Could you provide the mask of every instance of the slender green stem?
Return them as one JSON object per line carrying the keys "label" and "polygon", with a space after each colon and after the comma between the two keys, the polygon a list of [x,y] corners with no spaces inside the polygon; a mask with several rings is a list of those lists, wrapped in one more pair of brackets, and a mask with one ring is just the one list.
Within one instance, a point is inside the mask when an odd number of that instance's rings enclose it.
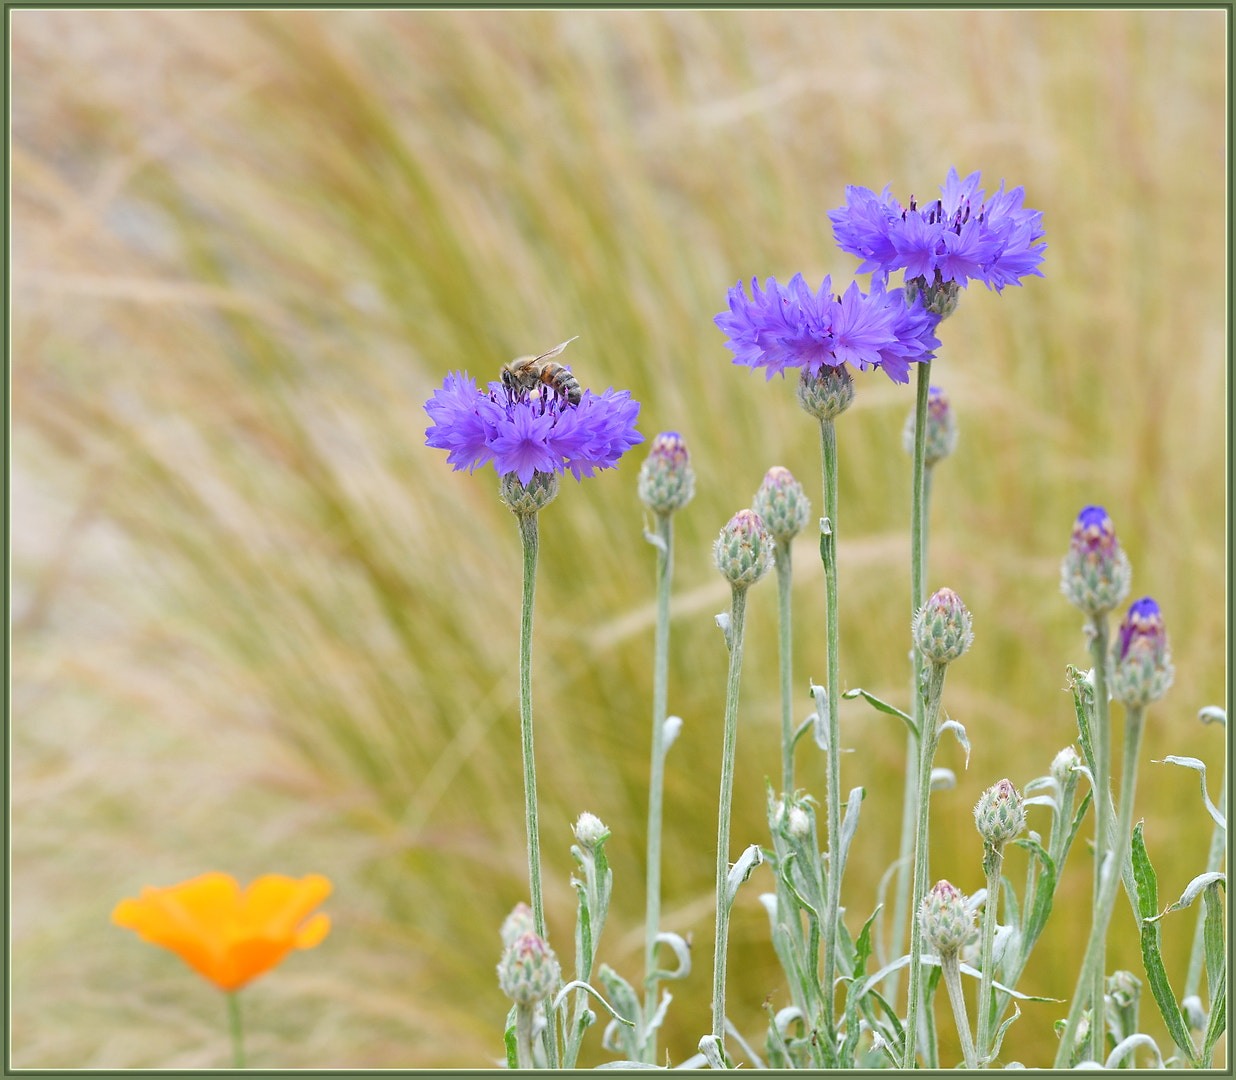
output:
{"label": "slender green stem", "polygon": [[524,1005],[516,1004],[516,1020],[515,1029],[517,1062],[519,1070],[533,1070],[534,1062],[532,1047],[532,1038],[534,1014],[534,1007],[530,1005]]}
{"label": "slender green stem", "polygon": [[[911,619],[925,601],[927,537],[929,521],[930,471],[925,464],[925,433],[929,401],[930,363],[919,363],[916,372],[915,435],[912,463],[911,526]],[[920,803],[916,763],[919,759],[919,741],[912,732],[907,735],[902,819],[890,953],[890,960],[901,955],[907,922],[915,917],[910,903],[911,867],[918,808]],[[921,694],[923,663],[917,648],[912,646],[911,714],[921,732],[922,702]],[[889,1000],[896,1001],[899,975],[897,971],[888,982]]]}
{"label": "slender green stem", "polygon": [[243,1032],[239,996],[239,991],[232,991],[226,993],[232,1049],[233,1069],[246,1069],[246,1063],[243,1040]]}
{"label": "slender green stem", "polygon": [[[977,1041],[977,1052],[979,1060],[985,1063],[990,1054],[993,1016],[994,946],[1003,861],[1003,845],[984,844],[984,865],[986,876],[986,898],[983,909],[980,952],[981,964],[981,975],[978,1006]],[[1029,888],[1026,893],[1027,900],[1033,895]]]}
{"label": "slender green stem", "polygon": [[958,954],[954,952],[940,958],[943,977],[951,1004],[962,1050],[965,1068],[975,1071],[978,1067],[974,1043],[971,1036],[960,975],[960,963]]}
{"label": "slender green stem", "polygon": [[712,1010],[712,1034],[718,1041],[719,1048],[724,1052],[726,966],[729,914],[728,884],[731,806],[736,751],[737,715],[743,645],[746,589],[735,585],[732,589],[731,611],[728,631],[729,659],[723,741],[723,752],[719,799],[716,889],[716,931],[714,947],[714,980]]}
{"label": "slender green stem", "polygon": [[[1095,869],[1093,890],[1095,919],[1099,917],[1105,864],[1111,877],[1118,876],[1120,868],[1119,860],[1106,865],[1107,851],[1115,847],[1112,836],[1111,767],[1111,727],[1106,674],[1108,643],[1108,622],[1105,614],[1093,616],[1090,623],[1091,637],[1090,648],[1095,675],[1095,721],[1093,735],[1097,771],[1094,803],[1096,812]],[[1088,1040],[1091,1049],[1088,1056],[1094,1060],[1102,1060],[1106,1028],[1104,987],[1106,923],[1095,939],[1099,957],[1092,975],[1090,995],[1092,1012]]]}
{"label": "slender green stem", "polygon": [[[1094,915],[1094,919],[1078,982],[1053,1068],[1068,1068],[1077,1026],[1088,999],[1087,992],[1095,984],[1095,971],[1102,986],[1102,969],[1105,953],[1105,939],[1121,878],[1118,868],[1129,849],[1133,823],[1133,807],[1136,784],[1137,763],[1143,726],[1144,712],[1143,707],[1128,707],[1126,711],[1123,758],[1118,817],[1116,829],[1117,844],[1108,873],[1104,876]],[[1100,998],[1100,1007],[1092,1012],[1091,1028],[1105,1026]]]}
{"label": "slender green stem", "polygon": [[916,811],[916,824],[911,897],[910,969],[909,974],[907,1018],[905,1029],[905,1051],[902,1067],[909,1070],[916,1067],[917,1036],[923,996],[922,962],[922,930],[916,914],[927,889],[929,834],[930,777],[933,758],[938,740],[937,721],[947,665],[933,664],[930,669],[926,701],[923,709],[920,729],[917,791],[919,795]]}
{"label": "slender green stem", "polygon": [[[520,662],[520,709],[522,752],[524,772],[525,812],[531,898],[536,932],[543,940],[548,940],[543,901],[533,729],[531,682],[531,654],[536,570],[539,545],[537,513],[517,513],[523,552],[523,583],[521,617]],[[557,1068],[558,1048],[554,1015],[547,1002],[546,1048],[550,1067]]]}
{"label": "slender green stem", "polygon": [[782,791],[787,797],[792,796],[794,789],[794,737],[792,683],[792,629],[791,606],[792,568],[791,544],[789,540],[778,540],[776,547],[775,564],[778,586],[780,683],[782,714]]}
{"label": "slender green stem", "polygon": [[[1199,991],[1204,960],[1204,935],[1205,913],[1204,905],[1200,905],[1183,992],[1182,999],[1197,995]],[[1221,869],[1226,851],[1226,829],[1216,824],[1212,834],[1212,839],[1207,862],[1207,872],[1214,872]],[[1227,777],[1225,773],[1217,805],[1224,808],[1227,804]]]}
{"label": "slender green stem", "polygon": [[823,929],[825,1017],[828,1033],[833,1030],[837,929],[841,876],[840,831],[841,811],[839,712],[840,692],[839,657],[839,612],[837,574],[837,509],[838,497],[836,432],[833,420],[820,420],[825,525],[821,538],[821,548],[826,584],[827,692],[828,703],[827,820],[829,853],[826,904]]}
{"label": "slender green stem", "polygon": [[[654,647],[653,704],[647,847],[645,943],[645,1022],[649,1025],[656,1010],[657,982],[652,975],[657,969],[657,936],[659,932],[661,897],[661,848],[665,752],[664,732],[667,710],[669,607],[673,560],[673,530],[671,514],[657,514],[656,519],[656,535],[659,539],[657,565],[657,611]],[[656,1054],[657,1031],[648,1025],[641,1061],[653,1062]]]}

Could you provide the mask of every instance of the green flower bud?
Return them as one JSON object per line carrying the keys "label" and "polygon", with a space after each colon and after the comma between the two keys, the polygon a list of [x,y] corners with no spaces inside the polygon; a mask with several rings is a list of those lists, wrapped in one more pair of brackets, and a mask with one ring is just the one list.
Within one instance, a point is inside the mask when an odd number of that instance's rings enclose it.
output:
{"label": "green flower bud", "polygon": [[1061,567],[1061,590],[1069,601],[1089,616],[1101,615],[1117,607],[1128,594],[1131,581],[1131,565],[1116,536],[1110,517],[1101,506],[1086,506],[1080,513],[1073,526],[1069,548]]}
{"label": "green flower bud", "polygon": [[806,366],[802,370],[796,393],[801,406],[805,411],[821,420],[832,420],[850,407],[854,399],[855,391],[852,376],[845,364],[836,367],[822,366],[818,374],[814,374]]}
{"label": "green flower bud", "polygon": [[552,949],[535,932],[529,931],[520,935],[507,949],[497,967],[499,984],[503,992],[518,1005],[531,1006],[549,997],[556,989],[560,980],[560,965]]}
{"label": "green flower bud", "polygon": [[1003,779],[984,792],[974,809],[976,824],[979,833],[987,844],[998,847],[1017,837],[1025,828],[1025,815],[1021,796],[1008,779]]}
{"label": "green flower bud", "polygon": [[500,929],[500,935],[504,947],[508,947],[519,937],[524,933],[535,931],[534,913],[527,903],[520,901],[505,918]]}
{"label": "green flower bud", "polygon": [[734,587],[744,589],[757,582],[772,568],[774,561],[775,541],[758,515],[749,508],[739,511],[722,530],[714,546],[714,560],[719,571]]}
{"label": "green flower bud", "polygon": [[689,461],[689,455],[685,443],[677,432],[663,432],[653,439],[648,456],[641,467],[638,483],[638,493],[642,502],[657,515],[667,515],[684,508],[694,495],[695,475]]}
{"label": "green flower bud", "polygon": [[753,500],[752,507],[776,540],[783,543],[788,542],[804,528],[810,518],[811,506],[802,486],[787,469],[781,466],[774,466],[767,473]]}
{"label": "green flower bud", "polygon": [[915,644],[925,659],[934,664],[947,664],[959,658],[970,646],[973,640],[971,615],[959,597],[952,589],[945,587],[933,594],[918,611],[913,621],[913,635]]}
{"label": "green flower bud", "polygon": [[598,817],[588,812],[583,812],[572,827],[575,838],[582,847],[589,851],[594,851],[611,835],[610,831]]}
{"label": "green flower bud", "polygon": [[912,306],[917,297],[922,294],[925,308],[931,312],[939,316],[941,321],[954,313],[959,303],[960,287],[956,281],[942,281],[928,285],[925,277],[919,276],[905,282],[905,298],[907,306]]}
{"label": "green flower bud", "polygon": [[1072,745],[1061,750],[1054,758],[1050,767],[1050,775],[1060,791],[1064,792],[1070,783],[1076,783],[1076,777],[1074,771],[1080,764],[1080,757]]}
{"label": "green flower bud", "polygon": [[[955,416],[950,404],[943,391],[935,387],[929,387],[926,422],[924,436],[924,464],[929,468],[951,454],[957,448],[958,432]],[[916,412],[913,408],[907,416],[903,432],[903,445],[907,453],[913,455],[916,430]]]}
{"label": "green flower bud", "polygon": [[523,484],[515,473],[504,474],[500,479],[499,492],[501,500],[514,514],[531,514],[540,511],[557,497],[560,489],[559,474],[536,471],[527,485]]}
{"label": "green flower bud", "polygon": [[957,954],[975,935],[977,931],[974,913],[966,907],[964,895],[946,880],[940,880],[924,897],[919,910],[920,923],[927,945],[940,957]]}

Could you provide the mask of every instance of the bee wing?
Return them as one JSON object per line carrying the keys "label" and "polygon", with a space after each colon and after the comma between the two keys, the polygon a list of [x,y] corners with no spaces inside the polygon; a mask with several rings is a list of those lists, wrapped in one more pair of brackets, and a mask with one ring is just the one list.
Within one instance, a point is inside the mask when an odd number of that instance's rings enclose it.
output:
{"label": "bee wing", "polygon": [[563,342],[551,349],[535,357],[533,361],[534,363],[554,357],[560,354],[570,342],[576,340],[579,335],[575,336]]}

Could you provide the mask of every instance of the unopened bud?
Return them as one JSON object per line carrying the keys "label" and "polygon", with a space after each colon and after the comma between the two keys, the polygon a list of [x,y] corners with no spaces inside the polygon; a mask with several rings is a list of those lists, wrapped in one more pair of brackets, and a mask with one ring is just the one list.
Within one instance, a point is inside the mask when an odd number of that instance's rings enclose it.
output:
{"label": "unopened bud", "polygon": [[811,817],[802,806],[795,804],[790,807],[786,829],[789,836],[799,842],[807,841],[811,834]]}
{"label": "unopened bud", "polygon": [[1117,970],[1108,977],[1106,984],[1107,993],[1118,1008],[1126,1008],[1136,1003],[1140,997],[1142,983],[1132,972],[1125,970]]}
{"label": "unopened bud", "polygon": [[1101,615],[1117,607],[1128,594],[1132,573],[1130,563],[1117,538],[1110,518],[1102,506],[1087,506],[1079,513],[1072,530],[1069,547],[1061,568],[1061,589],[1068,600],[1089,616]]}
{"label": "unopened bud", "polygon": [[549,997],[557,987],[560,980],[560,966],[552,948],[534,932],[528,931],[519,936],[507,949],[497,967],[499,983],[502,991],[518,1005],[531,1006]]}
{"label": "unopened bud", "polygon": [[976,824],[979,833],[987,844],[998,847],[1017,837],[1025,828],[1025,815],[1021,796],[1008,779],[1002,779],[983,793],[974,809]]}
{"label": "unopened bud", "polygon": [[925,659],[933,664],[946,664],[960,658],[973,642],[972,617],[960,598],[952,589],[945,587],[932,594],[916,614],[913,624],[914,642]]}
{"label": "unopened bud", "polygon": [[1145,706],[1160,699],[1173,682],[1174,674],[1167,637],[1158,605],[1151,597],[1144,597],[1131,605],[1113,644],[1110,665],[1110,686],[1112,697],[1127,707]]}
{"label": "unopened bud", "polygon": [[505,918],[500,929],[500,935],[504,947],[508,947],[525,932],[532,932],[535,928],[534,914],[530,906],[521,901],[517,903],[510,913]]}
{"label": "unopened bud", "polygon": [[505,474],[500,478],[499,491],[501,500],[513,513],[524,515],[538,512],[554,500],[558,495],[560,488],[560,480],[557,473],[547,473],[536,471],[526,486],[514,472]]}
{"label": "unopened bud", "polygon": [[957,954],[974,935],[977,929],[973,912],[967,908],[963,894],[946,880],[940,880],[926,895],[921,903],[919,912],[920,924],[928,946],[940,957]]}
{"label": "unopened bud", "polygon": [[587,850],[592,851],[601,845],[610,835],[610,831],[598,817],[588,812],[583,812],[573,826],[573,833],[578,843]]}
{"label": "unopened bud", "polygon": [[[929,391],[924,438],[924,465],[930,467],[951,454],[955,450],[958,438],[958,431],[955,416],[947,397],[942,390],[936,387],[929,387]],[[908,415],[903,430],[903,444],[907,453],[913,455],[915,447],[916,412],[912,409]]]}
{"label": "unopened bud", "polygon": [[1063,749],[1055,756],[1050,767],[1050,775],[1060,791],[1064,791],[1068,784],[1075,781],[1074,771],[1080,763],[1080,758],[1074,747],[1068,746]]}
{"label": "unopened bud", "polygon": [[796,392],[800,405],[805,411],[821,420],[832,420],[848,409],[854,400],[855,390],[852,377],[846,364],[834,367],[825,365],[820,368],[818,374],[814,373],[807,366],[802,369]]}
{"label": "unopened bud", "polygon": [[921,295],[926,309],[939,317],[941,321],[954,313],[959,303],[960,287],[957,281],[941,281],[928,284],[925,277],[919,276],[905,282],[905,298],[907,306],[912,306],[917,298]]}
{"label": "unopened bud", "polygon": [[757,513],[749,509],[739,511],[722,530],[714,546],[714,560],[719,571],[736,588],[745,589],[765,576],[773,566],[775,541]]}
{"label": "unopened bud", "polygon": [[648,456],[641,467],[638,482],[638,493],[642,502],[658,515],[667,515],[684,508],[694,495],[695,475],[690,463],[686,444],[677,432],[662,432],[653,439]]}
{"label": "unopened bud", "polygon": [[802,486],[787,469],[781,466],[774,466],[766,474],[753,500],[752,507],[762,520],[769,531],[778,542],[788,542],[804,528],[810,518],[811,506]]}

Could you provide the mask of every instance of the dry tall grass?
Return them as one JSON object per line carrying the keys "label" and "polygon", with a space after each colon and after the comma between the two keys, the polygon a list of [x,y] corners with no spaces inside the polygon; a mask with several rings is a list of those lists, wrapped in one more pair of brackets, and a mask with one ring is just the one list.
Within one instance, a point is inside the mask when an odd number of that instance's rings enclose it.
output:
{"label": "dry tall grass", "polygon": [[[1222,11],[25,11],[13,12],[14,518],[13,1065],[25,1067],[209,1067],[226,1062],[222,1004],[174,961],[107,924],[118,898],[205,870],[325,872],[336,881],[331,938],[259,982],[247,995],[255,1067],[485,1067],[502,1055],[497,925],[526,890],[517,727],[518,540],[490,473],[456,475],[424,444],[422,403],[449,368],[492,377],[501,361],[579,334],[570,358],[586,385],[630,387],[643,403],[642,431],[682,430],[695,455],[700,494],[679,519],[670,708],[687,722],[669,763],[665,926],[697,937],[697,975],[677,988],[665,1044],[680,1062],[707,1027],[714,815],[726,649],[711,620],[728,596],[707,555],[712,536],[778,462],[819,490],[816,433],[784,385],[733,367],[711,320],[738,277],[851,278],[856,263],[835,248],[826,216],[851,182],[929,196],[950,166],[1023,185],[1049,230],[1045,277],[999,296],[972,288],[948,324],[935,374],[959,410],[963,443],[936,480],[929,586],[953,585],[975,613],[976,645],[950,677],[945,707],[968,727],[975,754],[935,811],[933,872],[973,892],[982,876],[969,807],[1000,776],[1024,786],[1074,737],[1064,665],[1086,662],[1079,617],[1057,593],[1058,566],[1074,514],[1089,501],[1107,505],[1134,563],[1136,593],[1160,600],[1174,642],[1177,684],[1150,717],[1139,807],[1165,898],[1203,869],[1210,833],[1191,772],[1147,763],[1170,753],[1198,755],[1221,774],[1223,738],[1192,717],[1225,693],[1225,17]],[[550,933],[564,954],[571,935],[569,821],[586,808],[610,824],[617,894],[601,956],[633,980],[640,974],[653,552],[642,541],[633,460],[564,494],[543,516],[535,686]],[[900,702],[907,679],[909,462],[899,443],[911,392],[873,374],[840,424],[842,679]],[[903,738],[888,719],[847,703],[843,785],[869,789],[844,899],[857,927],[896,848]],[[734,849],[765,837],[763,778],[778,772],[775,590],[764,585],[751,601]],[[731,932],[732,1015],[751,1038],[763,1028],[762,1002],[786,1002],[755,882],[741,893]],[[1088,922],[1089,870],[1078,856],[1023,988],[1067,998]],[[822,678],[822,576],[808,537],[797,559],[797,678]],[[1062,1007],[1030,1005],[1007,1039],[1006,1056],[1044,1065]],[[1183,980],[1191,912],[1163,922],[1172,978]],[[1141,970],[1128,919],[1117,912],[1110,963]],[[822,790],[823,764],[805,750],[802,782]]]}

